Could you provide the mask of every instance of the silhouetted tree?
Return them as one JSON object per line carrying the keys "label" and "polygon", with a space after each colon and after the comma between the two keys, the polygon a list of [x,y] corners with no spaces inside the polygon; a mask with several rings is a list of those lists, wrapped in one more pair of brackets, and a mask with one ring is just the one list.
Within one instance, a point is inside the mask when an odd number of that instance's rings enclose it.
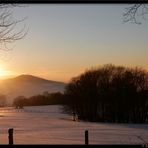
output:
{"label": "silhouetted tree", "polygon": [[63,94],[59,92],[51,93],[43,92],[45,93],[36,95],[26,98],[23,96],[19,96],[14,99],[13,104],[17,108],[21,106],[33,106],[48,105],[63,104],[64,104],[64,99]]}
{"label": "silhouetted tree", "polygon": [[126,9],[126,10],[123,15],[124,19],[124,22],[129,22],[137,24],[141,24],[141,21],[137,21],[139,20],[137,19],[142,17],[145,21],[146,19],[147,21],[146,16],[148,13],[148,4],[144,3],[146,4],[142,3],[137,4],[139,3],[135,4],[131,4],[131,6],[130,6],[124,9]]}
{"label": "silhouetted tree", "polygon": [[148,72],[140,68],[134,67],[136,68],[130,68],[108,64],[96,69],[89,70],[77,77],[72,79],[70,83],[66,87],[64,95],[66,99],[67,109],[69,108],[69,111],[74,112],[78,115],[80,119],[92,121],[97,121],[120,122],[146,122],[148,118],[147,112],[148,112],[147,106],[148,104]]}
{"label": "silhouetted tree", "polygon": [[17,108],[23,108],[26,104],[27,99],[23,96],[19,96],[15,98],[13,102],[13,106],[15,106]]}
{"label": "silhouetted tree", "polygon": [[7,99],[5,95],[1,94],[0,95],[0,107],[5,107],[7,104]]}
{"label": "silhouetted tree", "polygon": [[0,44],[2,47],[0,49],[6,50],[8,49],[6,45],[8,44],[6,43],[11,43],[17,40],[19,40],[23,38],[26,34],[27,32],[25,28],[25,26],[21,29],[19,30],[17,25],[21,23],[25,19],[20,20],[16,20],[13,16],[12,8],[13,9],[14,7],[18,7],[22,6],[18,4],[13,4],[1,3],[0,6]]}

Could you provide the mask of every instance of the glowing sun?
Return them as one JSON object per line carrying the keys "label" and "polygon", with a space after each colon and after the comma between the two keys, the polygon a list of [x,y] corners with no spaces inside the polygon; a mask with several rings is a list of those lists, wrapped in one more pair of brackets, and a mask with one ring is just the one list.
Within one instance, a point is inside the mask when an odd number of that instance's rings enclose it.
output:
{"label": "glowing sun", "polygon": [[0,65],[0,79],[2,79],[8,77],[13,74],[11,71],[4,69],[5,68]]}

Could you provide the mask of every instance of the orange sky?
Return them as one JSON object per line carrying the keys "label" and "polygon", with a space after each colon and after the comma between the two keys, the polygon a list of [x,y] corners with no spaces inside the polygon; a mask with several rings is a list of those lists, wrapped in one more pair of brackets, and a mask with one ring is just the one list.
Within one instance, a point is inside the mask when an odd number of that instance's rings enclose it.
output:
{"label": "orange sky", "polygon": [[111,4],[105,5],[101,4],[75,5],[57,4],[59,5],[30,4],[29,7],[25,7],[15,8],[13,11],[13,15],[17,18],[28,17],[22,25],[26,24],[29,29],[27,36],[23,39],[8,45],[8,46],[14,50],[6,51],[0,50],[0,78],[12,77],[21,74],[31,74],[42,77],[47,79],[68,82],[73,77],[78,75],[87,69],[110,63],[117,65],[130,66],[139,66],[148,69],[148,49],[147,51],[148,43],[147,41],[148,37],[148,30],[147,28],[148,22],[144,21],[142,25],[130,24],[131,23],[123,24],[122,21],[122,16],[125,9],[128,5]]}

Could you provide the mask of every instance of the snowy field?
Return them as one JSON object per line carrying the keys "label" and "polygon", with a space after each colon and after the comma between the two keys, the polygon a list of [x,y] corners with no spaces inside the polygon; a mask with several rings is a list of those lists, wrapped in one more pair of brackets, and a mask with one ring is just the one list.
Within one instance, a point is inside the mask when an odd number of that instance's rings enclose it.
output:
{"label": "snowy field", "polygon": [[4,108],[0,108],[0,144],[8,144],[8,129],[13,127],[14,131],[14,144],[85,144],[84,134],[85,130],[89,130],[89,144],[141,144],[148,143],[148,124],[121,124],[99,123],[94,123],[78,121],[76,122],[72,121],[72,117],[62,112],[62,106],[54,105],[44,106],[24,107],[24,109],[18,110],[11,107]]}

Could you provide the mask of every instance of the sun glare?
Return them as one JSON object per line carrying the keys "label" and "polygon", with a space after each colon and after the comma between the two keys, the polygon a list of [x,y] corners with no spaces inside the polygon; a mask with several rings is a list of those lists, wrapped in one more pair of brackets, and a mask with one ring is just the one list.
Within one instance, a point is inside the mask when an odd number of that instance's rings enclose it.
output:
{"label": "sun glare", "polygon": [[7,75],[6,69],[5,71],[4,69],[1,65],[0,68],[0,76],[4,76]]}
{"label": "sun glare", "polygon": [[0,79],[6,78],[7,77],[13,74],[12,73],[12,72],[8,70],[5,70],[4,67],[3,68],[0,64]]}

